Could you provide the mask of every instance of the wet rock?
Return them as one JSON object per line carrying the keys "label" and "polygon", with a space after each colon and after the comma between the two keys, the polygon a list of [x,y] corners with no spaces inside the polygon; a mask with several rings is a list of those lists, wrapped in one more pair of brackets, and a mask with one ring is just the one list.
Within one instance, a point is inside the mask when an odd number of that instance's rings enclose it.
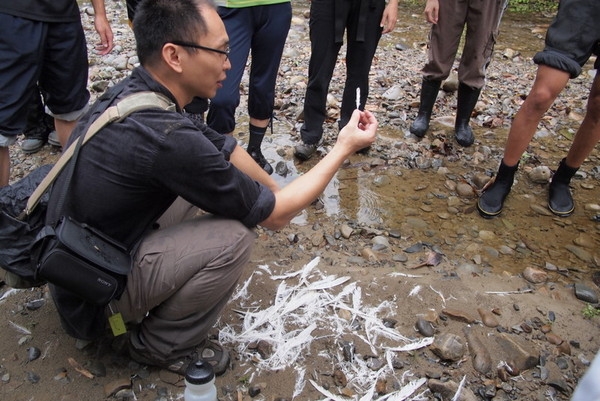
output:
{"label": "wet rock", "polygon": [[444,308],[442,311],[444,314],[455,320],[462,321],[466,323],[472,323],[476,322],[476,320],[473,316],[468,313],[458,309],[448,308]]}
{"label": "wet rock", "polygon": [[372,262],[376,262],[378,259],[377,255],[376,255],[372,249],[368,248],[363,248],[361,251],[361,256],[365,259]]}
{"label": "wet rock", "polygon": [[458,398],[454,398],[457,391],[459,387],[458,383],[451,380],[445,381],[434,379],[429,379],[427,383],[430,390],[433,394],[439,394],[443,400],[470,401],[478,401],[477,396],[467,387],[463,387]]}
{"label": "wet rock", "polygon": [[27,302],[25,306],[27,309],[33,311],[38,309],[42,307],[45,303],[45,299],[35,299],[37,300],[32,300]]}
{"label": "wet rock", "polygon": [[503,360],[505,360],[510,368],[509,373],[514,376],[519,374],[524,371],[534,368],[538,364],[539,358],[539,354],[535,355],[533,349],[526,344],[521,343],[521,341],[517,336],[506,333],[499,333],[495,338],[503,353]]}
{"label": "wet rock", "polygon": [[486,230],[483,230],[479,231],[478,235],[482,240],[487,241],[494,240],[496,237],[495,233],[492,231]]}
{"label": "wet rock", "polygon": [[286,177],[289,172],[289,169],[287,165],[284,161],[278,161],[275,168],[275,172],[279,175],[283,177]]}
{"label": "wet rock", "polygon": [[555,388],[563,393],[566,393],[571,390],[565,379],[560,369],[555,362],[550,361],[546,363],[545,368],[547,369],[548,373],[547,379],[545,380],[547,384]]}
{"label": "wet rock", "polygon": [[430,337],[434,335],[435,331],[435,330],[432,324],[428,321],[421,317],[419,317],[415,325],[415,327],[420,334],[426,337]]}
{"label": "wet rock", "polygon": [[433,342],[430,346],[430,350],[443,360],[457,361],[461,359],[465,352],[465,346],[464,342],[460,336],[450,333],[442,333],[434,338]]}
{"label": "wet rock", "polygon": [[544,184],[548,183],[550,178],[552,175],[552,171],[546,166],[537,166],[527,172],[528,178],[534,183],[540,184]]}
{"label": "wet rock", "polygon": [[248,388],[248,395],[253,398],[260,394],[261,392],[261,387],[257,385],[253,385]]}
{"label": "wet rock", "polygon": [[465,327],[463,331],[467,340],[468,348],[471,356],[474,369],[480,373],[487,375],[492,371],[492,361],[489,352],[480,338],[470,327]]}
{"label": "wet rock", "polygon": [[441,89],[446,92],[453,92],[457,91],[459,83],[458,76],[457,72],[451,72],[449,76],[446,80],[445,79],[441,86]]}
{"label": "wet rock", "polygon": [[577,237],[573,241],[575,245],[580,246],[584,248],[591,249],[595,249],[597,246],[595,241],[594,238],[589,235],[585,233],[579,233]]}
{"label": "wet rock", "polygon": [[343,224],[340,229],[342,237],[346,238],[344,239],[349,239],[350,237],[353,233],[353,229],[349,226],[347,224]]}
{"label": "wet rock", "polygon": [[495,327],[499,325],[499,323],[494,315],[491,311],[486,310],[482,308],[478,308],[477,310],[481,318],[484,325],[488,327]]}
{"label": "wet rock", "polygon": [[374,357],[371,357],[367,359],[367,367],[373,371],[377,371],[381,369],[385,364],[386,363],[382,360],[378,358]]}
{"label": "wet rock", "polygon": [[30,347],[27,349],[28,361],[30,362],[35,360],[39,358],[41,354],[41,352],[39,348],[35,347]]}
{"label": "wet rock", "polygon": [[548,209],[546,206],[543,206],[535,203],[531,203],[530,206],[531,210],[532,210],[538,214],[544,216],[553,216],[553,215]]}
{"label": "wet rock", "polygon": [[578,258],[584,262],[589,263],[593,262],[593,258],[592,256],[589,252],[578,246],[574,245],[566,245],[565,248],[572,253]]}
{"label": "wet rock", "polygon": [[576,298],[587,303],[594,304],[598,303],[598,296],[594,290],[586,285],[582,283],[575,283],[574,288],[574,293]]}
{"label": "wet rock", "polygon": [[525,279],[530,282],[536,284],[538,284],[546,282],[547,278],[547,273],[542,270],[529,266],[523,271],[522,275]]}
{"label": "wet rock", "polygon": [[475,198],[476,194],[472,186],[468,184],[463,182],[459,182],[456,187],[456,191],[459,196],[465,198]]}

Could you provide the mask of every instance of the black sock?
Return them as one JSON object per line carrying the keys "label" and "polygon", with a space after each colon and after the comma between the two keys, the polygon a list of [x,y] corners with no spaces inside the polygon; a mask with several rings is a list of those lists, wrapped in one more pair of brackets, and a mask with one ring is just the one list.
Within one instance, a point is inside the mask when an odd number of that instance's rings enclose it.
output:
{"label": "black sock", "polygon": [[262,141],[266,132],[267,127],[262,128],[249,124],[249,138],[248,149],[260,149]]}

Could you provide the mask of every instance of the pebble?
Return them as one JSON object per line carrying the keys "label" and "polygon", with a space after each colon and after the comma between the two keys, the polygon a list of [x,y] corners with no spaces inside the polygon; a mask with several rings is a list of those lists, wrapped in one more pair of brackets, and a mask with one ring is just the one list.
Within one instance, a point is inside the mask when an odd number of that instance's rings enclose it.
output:
{"label": "pebble", "polygon": [[431,351],[443,360],[457,361],[461,359],[465,353],[465,345],[463,339],[458,335],[450,333],[442,333],[434,338],[433,342],[430,346]]}
{"label": "pebble", "polygon": [[416,322],[415,327],[420,334],[426,337],[430,337],[434,335],[435,331],[435,330],[432,324],[428,321],[421,317],[419,317]]}
{"label": "pebble", "polygon": [[491,311],[486,310],[482,308],[478,308],[477,310],[479,314],[482,319],[482,321],[485,326],[493,328],[498,326],[499,322]]}
{"label": "pebble", "polygon": [[542,270],[529,266],[525,268],[522,274],[524,278],[528,281],[532,283],[537,284],[543,283],[547,281],[547,273]]}
{"label": "pebble", "polygon": [[586,285],[582,283],[575,283],[574,288],[575,297],[580,300],[590,304],[594,304],[598,303],[598,296],[595,291]]}

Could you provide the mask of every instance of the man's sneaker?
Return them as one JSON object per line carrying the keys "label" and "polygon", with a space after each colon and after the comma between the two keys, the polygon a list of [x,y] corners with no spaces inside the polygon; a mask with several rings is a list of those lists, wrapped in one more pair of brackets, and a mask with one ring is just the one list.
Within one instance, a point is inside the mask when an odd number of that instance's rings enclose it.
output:
{"label": "man's sneaker", "polygon": [[309,144],[303,143],[294,147],[294,155],[300,159],[303,160],[309,160],[316,151],[318,146],[318,144]]}
{"label": "man's sneaker", "polygon": [[52,145],[52,146],[61,147],[63,147],[62,146],[58,138],[57,132],[54,130],[51,132],[50,133],[48,139],[48,143]]}
{"label": "man's sneaker", "polygon": [[149,353],[144,346],[139,343],[139,338],[136,332],[132,332],[129,341],[129,354],[132,359],[139,363],[147,365],[154,366],[184,375],[187,367],[194,360],[201,358],[211,364],[214,372],[216,376],[222,375],[226,371],[230,361],[229,351],[217,343],[207,339],[198,346],[188,355],[168,361],[159,360]]}
{"label": "man's sneaker", "polygon": [[254,148],[252,149],[248,149],[248,152],[251,156],[262,169],[270,175],[273,173],[273,169],[271,165],[270,165],[262,154],[261,150],[258,148]]}
{"label": "man's sneaker", "polygon": [[50,129],[44,125],[36,127],[32,129],[26,130],[24,133],[25,138],[21,144],[21,148],[24,153],[29,154],[35,153],[42,149],[46,142],[47,142]]}

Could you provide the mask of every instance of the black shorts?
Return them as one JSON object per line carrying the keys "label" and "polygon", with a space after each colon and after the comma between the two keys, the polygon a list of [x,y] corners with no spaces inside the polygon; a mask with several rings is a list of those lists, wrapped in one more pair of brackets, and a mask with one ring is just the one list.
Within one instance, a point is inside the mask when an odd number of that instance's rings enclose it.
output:
{"label": "black shorts", "polygon": [[90,95],[87,89],[88,71],[87,49],[84,32],[80,21],[64,23],[50,23],[31,20],[0,13],[0,89],[0,134],[8,137],[16,135],[23,131],[26,124],[28,104],[39,87],[44,96],[47,109],[51,115],[69,121],[74,121],[86,110]]}
{"label": "black shorts", "polygon": [[[536,54],[533,59],[536,64],[543,64],[569,73],[572,79],[581,74],[581,67],[588,61],[592,54],[598,55],[600,51],[600,0],[587,1],[577,0],[561,0],[559,4],[558,13],[549,28],[546,37],[544,50]],[[597,58],[594,68],[600,68],[600,62]]]}

